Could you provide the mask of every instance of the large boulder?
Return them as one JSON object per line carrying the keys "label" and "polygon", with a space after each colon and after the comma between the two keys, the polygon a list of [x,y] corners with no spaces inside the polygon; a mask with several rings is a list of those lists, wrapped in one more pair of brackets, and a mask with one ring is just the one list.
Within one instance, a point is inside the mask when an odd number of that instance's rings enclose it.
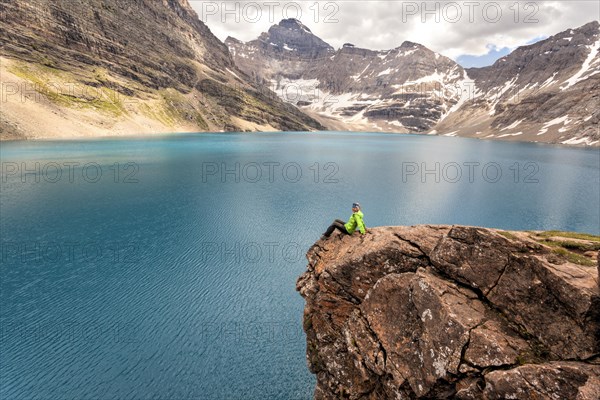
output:
{"label": "large boulder", "polygon": [[576,264],[558,256],[552,249],[524,235],[481,228],[456,226],[412,226],[372,228],[366,235],[339,235],[317,242],[308,252],[308,269],[298,280],[297,288],[305,299],[304,326],[307,338],[307,359],[311,371],[317,375],[316,399],[370,399],[453,398],[476,399],[525,398],[597,399],[600,392],[600,333],[598,273],[595,266]]}

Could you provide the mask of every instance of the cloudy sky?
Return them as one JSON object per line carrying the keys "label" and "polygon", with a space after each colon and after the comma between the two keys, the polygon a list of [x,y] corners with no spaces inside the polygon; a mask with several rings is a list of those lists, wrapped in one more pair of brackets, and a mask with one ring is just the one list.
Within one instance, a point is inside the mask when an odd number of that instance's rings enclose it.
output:
{"label": "cloudy sky", "polygon": [[466,66],[488,65],[521,45],[529,44],[570,28],[578,27],[593,20],[600,20],[600,1],[439,1],[361,1],[355,0],[335,1],[215,1],[190,0],[190,4],[197,11],[199,16],[222,41],[229,35],[245,41],[253,40],[283,18],[298,18],[318,36],[336,48],[348,42],[360,47],[381,50],[397,47],[405,40],[416,42],[456,60]]}

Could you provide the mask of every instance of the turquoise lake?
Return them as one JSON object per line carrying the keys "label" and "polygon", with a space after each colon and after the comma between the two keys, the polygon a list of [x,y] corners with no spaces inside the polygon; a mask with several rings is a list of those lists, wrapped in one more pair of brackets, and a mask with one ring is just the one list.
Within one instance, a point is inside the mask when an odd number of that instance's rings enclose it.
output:
{"label": "turquoise lake", "polygon": [[600,150],[431,136],[329,132],[321,133],[196,134],[119,139],[1,143],[2,177],[0,184],[0,241],[3,249],[0,270],[0,399],[311,399],[315,380],[306,366],[302,320],[303,300],[295,290],[295,281],[306,267],[305,253],[334,218],[348,219],[352,202],[361,202],[367,226],[429,224],[461,224],[520,230],[565,230],[600,234]]}

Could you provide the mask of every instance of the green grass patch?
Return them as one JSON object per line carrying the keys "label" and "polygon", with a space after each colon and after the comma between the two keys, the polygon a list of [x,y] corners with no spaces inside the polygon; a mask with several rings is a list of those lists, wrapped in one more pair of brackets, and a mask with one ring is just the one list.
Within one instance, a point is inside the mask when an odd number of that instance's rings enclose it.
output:
{"label": "green grass patch", "polygon": [[554,247],[552,251],[563,258],[572,263],[587,266],[596,266],[596,262],[584,256],[570,251],[564,248],[560,247]]}
{"label": "green grass patch", "polygon": [[537,236],[546,238],[553,237],[561,237],[575,239],[586,240],[600,243],[600,236],[593,235],[584,233],[571,232],[559,231],[553,230],[555,231],[546,231],[534,233]]}
{"label": "green grass patch", "polygon": [[84,84],[71,74],[46,65],[28,65],[23,63],[19,63],[8,69],[11,73],[31,83],[31,87],[24,88],[24,90],[34,90],[44,96],[50,101],[60,106],[65,107],[79,109],[92,109],[113,116],[117,117],[127,113],[122,102],[124,95],[106,87],[95,87]]}
{"label": "green grass patch", "polygon": [[201,130],[208,130],[209,126],[200,113],[192,104],[190,100],[180,93],[174,90],[169,89],[159,92],[160,100],[158,104],[149,105],[144,103],[141,104],[139,109],[144,115],[161,123],[166,126],[173,127],[179,123],[193,123]]}
{"label": "green grass patch", "polygon": [[576,242],[564,240],[554,240],[542,239],[544,240],[539,240],[539,242],[552,247],[561,247],[570,250],[585,252],[586,251],[596,251],[600,250],[600,243],[592,243]]}
{"label": "green grass patch", "polygon": [[497,231],[497,233],[503,236],[508,239],[513,240],[518,240],[518,237],[515,235],[509,232],[505,231]]}
{"label": "green grass patch", "polygon": [[144,103],[139,105],[139,109],[142,113],[148,117],[161,123],[166,126],[172,127],[175,125],[175,121],[172,116],[165,112],[164,108],[159,106],[151,105]]}

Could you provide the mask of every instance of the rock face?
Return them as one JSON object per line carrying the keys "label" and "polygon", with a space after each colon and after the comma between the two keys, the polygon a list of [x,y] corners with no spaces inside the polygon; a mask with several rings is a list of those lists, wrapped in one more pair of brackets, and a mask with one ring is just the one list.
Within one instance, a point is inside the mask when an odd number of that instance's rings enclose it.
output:
{"label": "rock face", "polygon": [[518,48],[489,67],[464,69],[454,61],[419,44],[406,41],[393,50],[379,51],[358,48],[348,43],[336,52],[297,20],[284,20],[254,41],[245,43],[229,37],[226,42],[238,66],[261,84],[275,91],[283,100],[297,105],[333,129],[422,133],[508,140],[520,140],[581,145],[600,145],[599,117],[600,83],[600,24],[596,20],[576,29],[570,29],[536,43]]}
{"label": "rock face", "polygon": [[333,236],[325,241],[319,241],[308,251],[308,269],[298,280],[297,289],[305,299],[304,328],[307,338],[307,357],[310,370],[317,375],[316,399],[403,399],[426,398],[491,399],[600,399],[600,295],[596,265],[575,265],[547,247],[525,236],[481,228],[454,226],[415,226],[411,227],[387,227],[372,229],[364,236]]}
{"label": "rock face", "polygon": [[73,130],[75,135],[90,131],[133,134],[137,132],[281,130],[305,130],[322,129],[321,125],[292,106],[281,101],[273,93],[262,90],[236,67],[227,47],[215,37],[190,6],[187,0],[139,0],[134,2],[119,0],[59,0],[50,2],[43,0],[0,0],[0,31],[3,102],[0,121],[1,137],[6,135],[27,137],[56,136],[63,131]]}

